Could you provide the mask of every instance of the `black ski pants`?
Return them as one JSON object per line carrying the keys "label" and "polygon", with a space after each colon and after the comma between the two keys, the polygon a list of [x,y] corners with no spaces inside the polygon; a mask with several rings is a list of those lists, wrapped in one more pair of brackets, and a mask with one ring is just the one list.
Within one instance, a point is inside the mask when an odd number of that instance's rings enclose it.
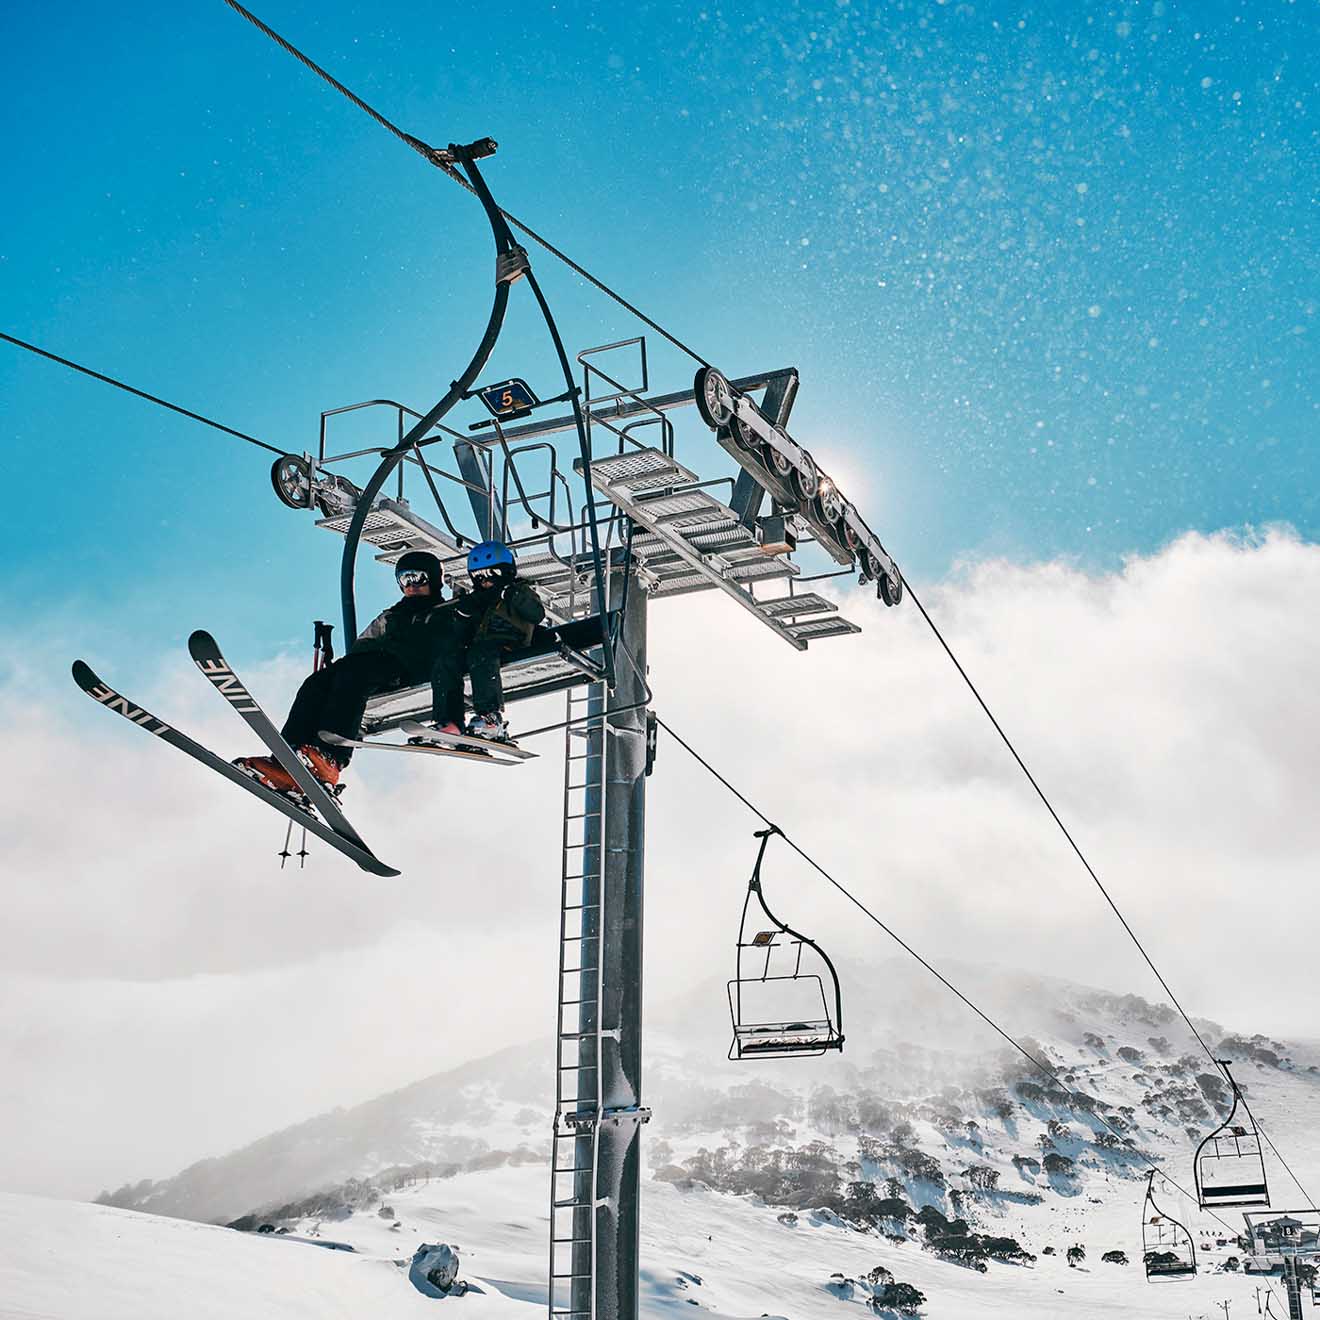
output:
{"label": "black ski pants", "polygon": [[402,662],[388,652],[372,650],[349,653],[308,676],[300,686],[281,732],[286,741],[295,748],[305,745],[316,746],[344,766],[351,760],[352,749],[324,744],[319,737],[319,731],[324,730],[349,738],[360,738],[362,722],[367,702],[372,695],[402,686],[407,682]]}
{"label": "black ski pants", "polygon": [[452,722],[463,728],[464,722],[463,676],[466,671],[471,677],[473,710],[478,714],[491,714],[503,710],[503,693],[500,673],[503,645],[490,639],[470,640],[474,628],[453,628],[436,654],[432,672],[433,717],[437,724]]}

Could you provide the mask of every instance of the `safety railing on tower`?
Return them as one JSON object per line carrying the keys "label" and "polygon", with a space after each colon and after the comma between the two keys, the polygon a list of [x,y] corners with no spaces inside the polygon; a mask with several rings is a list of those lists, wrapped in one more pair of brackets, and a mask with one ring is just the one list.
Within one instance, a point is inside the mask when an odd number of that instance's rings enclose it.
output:
{"label": "safety railing on tower", "polygon": [[[784,430],[797,388],[797,372],[788,369],[731,380],[703,368],[693,389],[654,393],[646,338],[639,336],[584,349],[575,357],[582,376],[572,390],[543,400],[524,378],[514,377],[463,391],[460,402],[485,411],[461,427],[448,420],[425,427],[423,414],[396,399],[379,398],[328,410],[321,417],[315,452],[280,456],[271,472],[275,490],[286,506],[318,512],[317,526],[371,545],[376,561],[389,565],[409,551],[426,550],[439,557],[453,589],[467,589],[466,551],[478,541],[497,537],[515,550],[520,577],[537,589],[547,610],[547,632],[527,654],[512,657],[503,674],[510,702],[611,676],[614,657],[600,616],[601,575],[627,563],[652,599],[720,590],[796,650],[816,641],[861,631],[816,584],[851,574],[875,583],[887,604],[902,596],[898,571],[830,480]],[[426,714],[430,693],[416,688],[372,698],[364,727],[374,733]],[[363,509],[364,490],[350,475],[385,456],[398,461]],[[736,475],[699,476],[722,451],[738,458]],[[693,406],[719,442],[700,425],[681,430],[675,417]],[[803,576],[802,555],[817,546],[826,566]],[[562,646],[552,630],[581,625],[573,641]],[[387,436],[372,428],[382,413],[390,418]],[[556,412],[552,404],[578,402],[574,413]]]}

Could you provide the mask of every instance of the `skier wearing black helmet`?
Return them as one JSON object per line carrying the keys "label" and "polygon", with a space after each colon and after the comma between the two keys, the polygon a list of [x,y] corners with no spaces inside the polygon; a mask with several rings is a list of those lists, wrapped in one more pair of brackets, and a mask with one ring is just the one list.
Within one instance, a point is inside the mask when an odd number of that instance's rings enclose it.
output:
{"label": "skier wearing black helmet", "polygon": [[511,549],[501,541],[489,540],[472,547],[466,562],[473,589],[456,597],[453,607],[455,626],[445,630],[432,665],[433,713],[437,731],[453,735],[463,733],[463,671],[470,673],[474,716],[467,730],[468,735],[499,741],[508,741],[500,668],[506,652],[530,644],[534,629],[545,617],[544,607],[534,588],[517,578],[516,559]]}
{"label": "skier wearing black helmet", "polygon": [[[442,599],[444,576],[441,562],[431,553],[411,550],[395,564],[396,579],[403,597],[376,617],[358,637],[347,654],[308,676],[298,690],[281,733],[321,782],[332,787],[351,758],[352,748],[323,744],[318,735],[323,730],[347,738],[359,738],[367,700],[376,693],[429,680],[437,653],[451,649],[446,637],[458,625],[453,615],[454,601]],[[238,758],[234,763],[277,791],[298,793],[296,782],[272,756]]]}

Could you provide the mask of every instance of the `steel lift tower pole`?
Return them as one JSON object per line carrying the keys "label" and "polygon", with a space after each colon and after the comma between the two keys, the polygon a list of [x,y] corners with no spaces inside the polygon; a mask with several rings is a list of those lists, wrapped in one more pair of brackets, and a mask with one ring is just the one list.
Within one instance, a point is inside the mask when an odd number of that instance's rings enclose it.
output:
{"label": "steel lift tower pole", "polygon": [[627,595],[613,694],[600,682],[568,695],[570,725],[566,737],[564,854],[559,981],[557,1099],[553,1144],[549,1312],[560,1320],[635,1320],[638,1315],[640,1128],[650,1115],[641,1105],[641,1021],[645,787],[647,765],[646,664],[647,594],[627,568],[610,573],[611,609]]}
{"label": "steel lift tower pole", "polygon": [[[379,399],[334,412],[384,405],[398,412],[399,442],[384,452],[383,466],[418,469],[435,501],[443,527],[431,525],[410,509],[400,480],[396,498],[377,498],[384,478],[362,492],[327,468],[365,452],[280,457],[274,474],[277,492],[293,508],[320,508],[319,526],[375,545],[379,562],[392,563],[412,549],[435,553],[456,588],[469,583],[463,537],[443,503],[437,476],[465,490],[479,535],[509,537],[515,519],[519,577],[538,590],[553,622],[550,640],[511,656],[502,669],[506,700],[567,692],[556,1044],[556,1093],[550,1185],[549,1320],[638,1320],[640,1127],[650,1116],[642,1104],[641,1055],[644,805],[650,746],[646,673],[647,614],[651,600],[718,590],[794,649],[861,630],[809,584],[855,573],[889,606],[902,598],[902,575],[854,506],[786,430],[799,378],[792,367],[731,380],[703,365],[691,389],[648,398],[645,340],[638,338],[583,351],[580,413],[505,425],[541,406],[518,378],[478,391],[493,415],[468,427],[497,437],[470,441],[448,427],[431,434],[429,413],[406,434],[405,405]],[[835,993],[834,1023],[823,999],[816,1019],[734,1025],[740,1053],[816,1053],[843,1045]],[[671,412],[693,404],[739,475],[705,480],[676,456]],[[368,706],[364,727],[372,736],[423,717],[432,708],[429,684],[377,695]],[[574,512],[569,471],[560,469],[547,435],[579,431],[580,419],[587,434],[570,471],[585,480],[587,504]],[[840,568],[804,577],[793,555],[801,542],[815,545]],[[606,554],[588,553],[583,539],[605,505],[611,506]],[[457,475],[427,464],[421,448],[452,438]],[[515,384],[532,403],[503,416],[485,396]],[[640,386],[625,386],[608,355],[637,349]]]}

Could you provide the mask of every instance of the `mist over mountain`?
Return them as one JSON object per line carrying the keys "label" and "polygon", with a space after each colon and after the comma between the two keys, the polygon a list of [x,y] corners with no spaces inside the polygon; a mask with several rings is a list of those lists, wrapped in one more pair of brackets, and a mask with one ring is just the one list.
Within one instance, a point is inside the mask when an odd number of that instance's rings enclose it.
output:
{"label": "mist over mountain", "polygon": [[[964,965],[944,969],[958,987],[1054,1071],[1058,1088],[919,967],[892,959],[843,963],[845,1050],[823,1058],[730,1062],[726,1057],[730,1031],[724,983],[712,979],[647,1015],[644,1097],[654,1116],[645,1133],[644,1153],[654,1175],[677,1185],[699,1182],[793,1206],[841,1204],[851,1183],[901,1183],[908,1204],[956,1211],[967,1198],[993,1211],[977,1182],[1045,1203],[1079,1196],[1078,1170],[1112,1183],[1144,1178],[1146,1164],[1113,1136],[1114,1127],[1157,1161],[1187,1175],[1195,1143],[1225,1115],[1232,1097],[1173,1009],[1144,999],[1004,970]],[[160,1181],[147,1180],[102,1193],[104,1204],[216,1223],[258,1214],[369,1179],[382,1185],[405,1172],[442,1179],[507,1166],[545,1166],[548,1156],[552,1078],[548,1037],[446,1070],[356,1107],[328,1112]],[[1320,1100],[1319,1052],[1200,1019],[1197,1028],[1216,1053],[1237,1061],[1236,1076],[1266,1125],[1277,1102],[1289,1113]],[[813,1147],[821,1170],[811,1180],[752,1176],[767,1164],[781,1169]],[[1043,1158],[1052,1152],[1054,1173],[1044,1172]]]}

